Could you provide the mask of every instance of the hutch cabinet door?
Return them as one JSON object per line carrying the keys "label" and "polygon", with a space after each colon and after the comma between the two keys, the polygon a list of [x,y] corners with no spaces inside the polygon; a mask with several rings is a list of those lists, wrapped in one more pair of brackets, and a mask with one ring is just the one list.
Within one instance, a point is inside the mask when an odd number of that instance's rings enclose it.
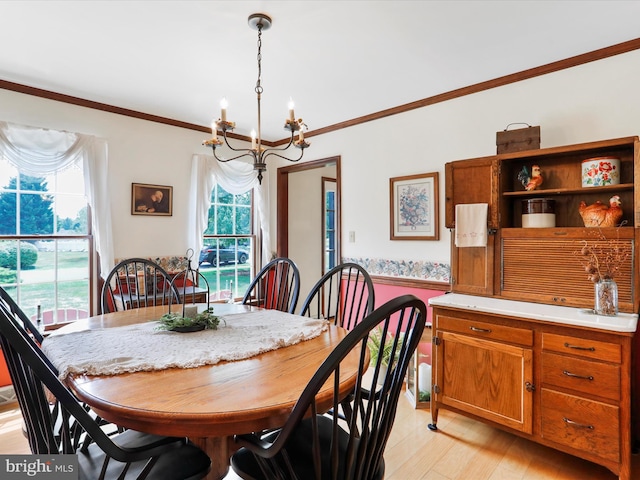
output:
{"label": "hutch cabinet door", "polygon": [[488,337],[510,336],[532,338],[531,331],[524,331],[493,325],[489,327],[480,323],[439,317],[437,321],[451,322],[455,329],[459,326],[470,324],[470,329],[475,328],[479,335],[437,330],[436,365],[434,372],[434,392],[435,408],[440,404],[508,427],[528,434],[532,434],[533,394],[526,388],[533,383],[533,352],[531,347],[493,341],[487,338],[481,338],[484,331]]}
{"label": "hutch cabinet door", "polygon": [[488,214],[488,229],[495,229],[499,227],[498,210],[498,162],[495,156],[473,159],[456,161],[445,164],[445,226],[450,229],[455,228],[455,205],[460,204],[487,203],[489,207]]}
{"label": "hutch cabinet door", "polygon": [[495,235],[488,235],[486,247],[471,247],[459,248],[455,246],[455,239],[452,233],[451,244],[451,280],[452,292],[459,293],[482,295],[494,295],[494,249]]}
{"label": "hutch cabinet door", "polygon": [[[497,183],[498,175],[498,164],[495,157],[482,158],[452,162],[445,165],[445,180],[446,202],[445,223],[446,227],[451,229],[455,228],[455,207],[459,204],[485,203],[489,204],[487,226],[490,231],[497,229],[499,224],[497,203],[498,187]],[[494,234],[489,234],[488,238],[487,247],[473,247],[459,248],[455,246],[454,235],[452,235],[451,246],[452,291],[458,293],[489,295],[494,294]]]}

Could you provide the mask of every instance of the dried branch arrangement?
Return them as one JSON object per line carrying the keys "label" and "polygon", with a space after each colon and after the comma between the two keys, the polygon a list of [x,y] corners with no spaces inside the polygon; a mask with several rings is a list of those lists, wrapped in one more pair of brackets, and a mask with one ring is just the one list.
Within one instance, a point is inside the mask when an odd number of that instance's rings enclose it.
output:
{"label": "dried branch arrangement", "polygon": [[628,261],[630,253],[627,245],[618,238],[614,239],[607,239],[599,228],[594,234],[598,237],[595,241],[581,240],[582,248],[577,253],[580,257],[586,273],[589,280],[595,283],[601,280],[614,279],[616,275],[620,270]]}

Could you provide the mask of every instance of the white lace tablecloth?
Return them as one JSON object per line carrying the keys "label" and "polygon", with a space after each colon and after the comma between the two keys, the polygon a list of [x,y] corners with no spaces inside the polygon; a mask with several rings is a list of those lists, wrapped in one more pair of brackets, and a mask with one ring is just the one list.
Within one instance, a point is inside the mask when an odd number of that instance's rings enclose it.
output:
{"label": "white lace tablecloth", "polygon": [[70,374],[111,375],[129,372],[157,370],[172,368],[192,368],[224,361],[240,360],[317,337],[329,326],[326,321],[307,318],[274,310],[258,310],[250,312],[220,316],[221,320],[217,330],[206,330],[190,333],[181,333],[156,330],[159,324],[155,321],[119,327],[94,329],[63,334],[53,334],[44,340],[42,349],[59,371],[60,378],[64,379]]}

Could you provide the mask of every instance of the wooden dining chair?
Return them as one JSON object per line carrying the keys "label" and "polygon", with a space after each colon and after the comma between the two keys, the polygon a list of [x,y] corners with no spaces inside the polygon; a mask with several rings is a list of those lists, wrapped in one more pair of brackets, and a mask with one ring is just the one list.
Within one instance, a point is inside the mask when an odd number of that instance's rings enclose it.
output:
{"label": "wooden dining chair", "polygon": [[103,314],[123,310],[174,303],[180,303],[180,294],[177,286],[171,283],[172,278],[161,266],[150,260],[141,258],[130,258],[119,262],[110,272],[106,278],[102,290],[102,300],[101,305]]}
{"label": "wooden dining chair", "polygon": [[26,426],[26,432],[32,454],[77,454],[79,467],[78,478],[82,480],[116,480],[152,478],[167,480],[201,479],[205,477],[210,469],[211,461],[207,455],[184,438],[159,436],[128,430],[110,437],[87,412],[83,406],[43,359],[36,344],[17,323],[16,318],[0,303],[0,343]]}
{"label": "wooden dining chair", "polygon": [[[4,308],[5,312],[12,315],[16,325],[24,331],[22,332],[31,339],[37,347],[36,352],[55,374],[58,374],[57,369],[40,348],[44,339],[42,332],[31,321],[17,303],[13,299],[6,290],[0,287],[0,307]],[[88,404],[82,403],[83,408],[102,428],[109,435],[121,432],[125,429],[103,419],[89,408]],[[26,434],[26,424],[23,429]],[[51,409],[55,409],[55,404]]]}
{"label": "wooden dining chair", "polygon": [[[346,329],[350,330],[365,317],[374,310],[375,300],[374,286],[369,274],[362,266],[354,263],[344,263],[334,267],[321,277],[311,290],[304,302],[301,309],[301,315],[313,318],[322,318]],[[343,418],[348,418],[352,412],[352,396],[348,396],[341,403]],[[363,394],[368,395],[371,393],[367,389]]]}
{"label": "wooden dining chair", "polygon": [[251,282],[242,300],[242,304],[250,305],[268,309],[274,309],[290,313],[294,312],[298,301],[300,285],[300,276],[298,268],[294,262],[288,258],[280,257],[271,261],[266,265],[262,269]]}
{"label": "wooden dining chair", "polygon": [[[289,418],[281,429],[270,433],[259,432],[234,436],[235,440],[241,447],[231,458],[231,467],[242,479],[263,480],[279,479],[320,480],[338,479],[351,480],[380,480],[384,477],[385,467],[383,455],[393,424],[398,402],[407,368],[420,340],[425,324],[427,313],[425,303],[412,295],[404,295],[388,302],[375,310],[354,327],[330,354],[313,376],[297,401]],[[354,414],[345,422],[338,417],[337,408],[342,396],[339,384],[343,363],[355,361],[358,366],[354,397]],[[370,333],[377,328],[382,329],[384,342],[388,343],[394,360],[385,371],[380,360],[367,369],[369,361],[367,343]],[[361,393],[365,384],[372,392],[380,382],[379,395],[366,400]],[[333,385],[332,395],[318,395],[326,384]],[[336,413],[330,416],[322,413],[330,408]]]}
{"label": "wooden dining chair", "polygon": [[373,283],[367,271],[359,265],[354,263],[343,263],[333,268],[323,275],[313,287],[304,302],[301,309],[301,315],[316,318],[323,318],[350,331],[356,324],[373,311],[375,302],[375,295]]}

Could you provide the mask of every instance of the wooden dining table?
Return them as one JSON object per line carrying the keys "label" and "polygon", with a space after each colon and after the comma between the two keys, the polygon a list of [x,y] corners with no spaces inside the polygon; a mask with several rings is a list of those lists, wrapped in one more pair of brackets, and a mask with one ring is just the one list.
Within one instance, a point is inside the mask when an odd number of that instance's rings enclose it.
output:
{"label": "wooden dining table", "polygon": [[[160,435],[187,437],[206,452],[212,460],[212,467],[207,479],[221,479],[228,473],[230,456],[237,448],[232,436],[282,426],[286,421],[295,403],[317,369],[333,349],[348,334],[345,330],[330,324],[326,330],[314,338],[238,361],[227,361],[195,368],[176,368],[109,375],[71,374],[65,381],[81,401],[87,403],[98,414],[109,421],[127,428]],[[169,309],[166,305],[111,313],[79,320],[60,329],[57,334],[130,325],[159,319]],[[360,350],[356,348],[341,367],[340,396],[345,397],[353,388],[356,380]],[[214,304],[214,314],[222,316],[235,313],[256,311],[255,307],[232,304]],[[332,378],[316,396],[321,407],[330,408],[333,394]]]}

